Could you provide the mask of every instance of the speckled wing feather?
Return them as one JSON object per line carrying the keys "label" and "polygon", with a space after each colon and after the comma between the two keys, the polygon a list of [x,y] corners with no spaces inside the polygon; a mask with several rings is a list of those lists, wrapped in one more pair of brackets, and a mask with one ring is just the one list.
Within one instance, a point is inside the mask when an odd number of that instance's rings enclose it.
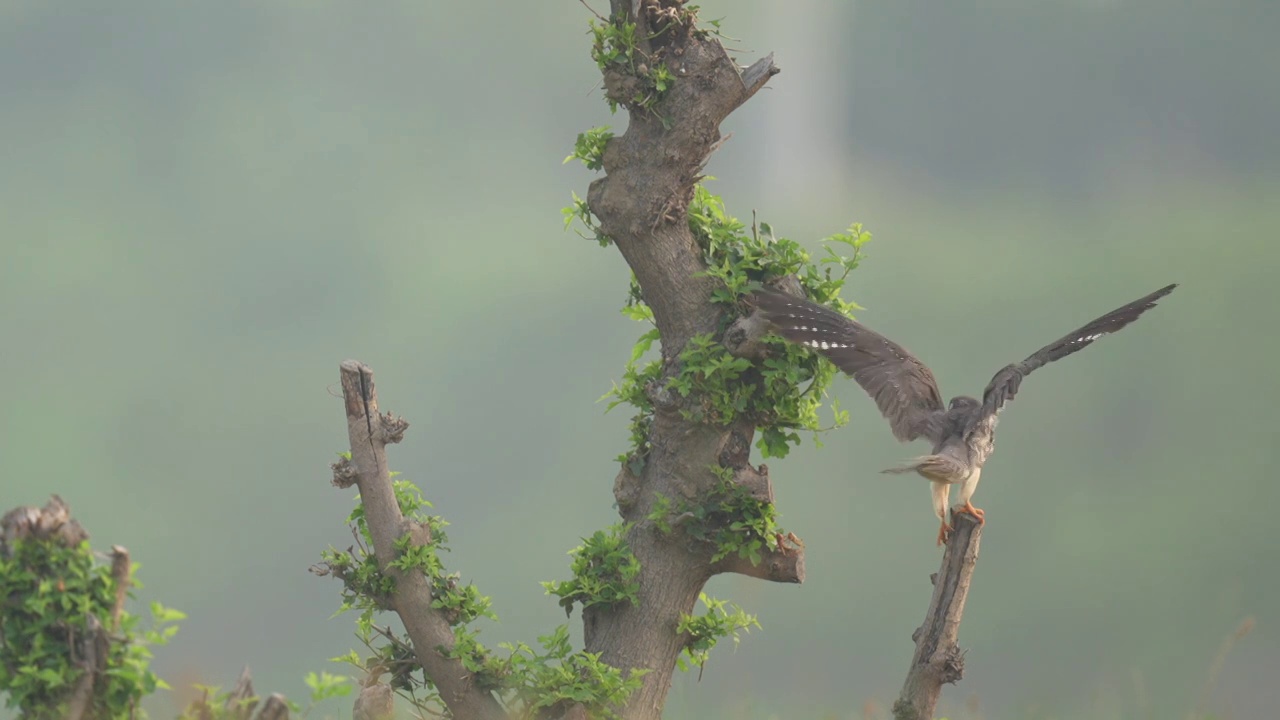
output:
{"label": "speckled wing feather", "polygon": [[815,349],[848,374],[871,396],[890,425],[895,437],[904,443],[922,436],[936,442],[944,429],[945,409],[935,378],[928,368],[903,347],[834,310],[788,294],[766,289],[754,292],[749,299],[773,326],[778,334],[789,341]]}
{"label": "speckled wing feather", "polygon": [[1135,321],[1146,311],[1155,306],[1156,302],[1173,291],[1178,284],[1171,284],[1146,296],[1108,313],[1037,351],[1021,362],[1003,367],[993,378],[984,391],[982,416],[988,417],[999,412],[1009,401],[1013,400],[1024,377],[1038,368],[1083,349],[1102,337],[1115,332]]}

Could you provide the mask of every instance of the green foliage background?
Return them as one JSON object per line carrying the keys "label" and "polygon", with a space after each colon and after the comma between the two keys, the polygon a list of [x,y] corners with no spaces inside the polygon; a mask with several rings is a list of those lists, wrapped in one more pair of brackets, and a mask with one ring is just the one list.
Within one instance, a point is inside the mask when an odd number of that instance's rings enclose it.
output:
{"label": "green foliage background", "polygon": [[[485,639],[535,642],[564,618],[537,581],[566,577],[566,551],[614,520],[611,489],[629,418],[592,402],[619,380],[638,327],[619,314],[629,273],[617,253],[564,232],[559,210],[592,174],[562,160],[580,131],[605,124],[624,130],[599,97],[585,11],[574,1],[488,6],[438,2],[221,3],[190,7],[124,0],[102,10],[19,0],[0,5],[0,371],[9,381],[0,413],[0,506],[41,503],[57,490],[100,545],[125,544],[146,570],[143,595],[190,614],[174,643],[157,651],[153,668],[176,688],[198,681],[228,685],[247,661],[260,687],[306,697],[300,676],[352,646],[350,617],[331,618],[339,588],[305,572],[323,547],[349,545],[350,494],[329,487],[327,464],[345,439],[336,364],[355,356],[376,369],[384,405],[414,422],[392,459],[452,523],[449,566],[490,593],[502,622]],[[993,372],[1078,323],[1173,280],[1184,286],[1134,328],[1035,377],[1007,413],[977,501],[991,520],[963,631],[968,678],[945,698],[954,719],[974,693],[988,717],[1100,717],[1138,712],[1137,673],[1158,717],[1194,706],[1216,644],[1250,613],[1259,624],[1228,660],[1212,708],[1260,718],[1280,703],[1272,669],[1280,662],[1280,583],[1274,570],[1276,352],[1275,228],[1280,224],[1280,96],[1273,91],[1280,17],[1272,3],[1057,2],[941,9],[923,1],[853,4],[702,2],[748,54],[773,50],[785,72],[725,125],[734,135],[707,168],[735,217],[758,216],[808,248],[857,219],[876,236],[844,290],[862,318],[930,362],[946,394],[979,391]],[[677,677],[671,716],[814,717],[891,700],[900,686],[937,560],[926,487],[875,473],[920,449],[897,445],[867,399],[847,379],[834,383],[851,424],[772,463],[782,523],[806,540],[809,580],[799,588],[721,577],[707,589],[760,619],[737,653],[715,652],[702,674]],[[152,711],[168,717],[179,702],[158,699]]]}

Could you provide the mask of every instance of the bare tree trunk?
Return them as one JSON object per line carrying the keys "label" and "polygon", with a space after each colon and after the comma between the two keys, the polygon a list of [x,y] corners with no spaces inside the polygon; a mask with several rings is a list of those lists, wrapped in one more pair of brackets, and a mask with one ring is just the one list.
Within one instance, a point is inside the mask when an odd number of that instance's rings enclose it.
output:
{"label": "bare tree trunk", "polygon": [[957,682],[963,675],[964,655],[958,645],[958,632],[979,550],[982,527],[972,516],[964,513],[952,513],[954,530],[946,546],[939,572],[931,577],[934,589],[925,621],[911,636],[917,646],[899,699],[893,706],[894,720],[932,720],[937,702],[944,684]]}

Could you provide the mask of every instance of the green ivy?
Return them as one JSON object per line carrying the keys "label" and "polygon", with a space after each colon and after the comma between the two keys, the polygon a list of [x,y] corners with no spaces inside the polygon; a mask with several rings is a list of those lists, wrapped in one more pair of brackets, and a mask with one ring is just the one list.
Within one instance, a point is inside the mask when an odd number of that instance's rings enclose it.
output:
{"label": "green ivy", "polygon": [[[624,671],[604,663],[597,654],[571,650],[568,625],[560,625],[551,634],[539,637],[540,652],[524,643],[501,643],[498,647],[506,653],[505,657],[492,651],[479,642],[476,631],[462,627],[454,628],[454,647],[442,651],[462,664],[478,687],[495,694],[513,717],[530,719],[557,715],[575,703],[583,705],[590,717],[617,718],[615,708],[622,705],[640,687],[647,670]],[[347,663],[364,672],[376,667],[391,672],[391,687],[418,709],[431,716],[444,715],[444,705],[434,686],[424,678],[407,639],[396,639],[381,646],[373,656],[363,660],[353,651],[332,661]]]}
{"label": "green ivy", "polygon": [[[639,48],[641,38],[636,24],[622,20],[594,20],[589,21],[589,31],[592,37],[591,56],[602,73],[613,71],[635,79],[631,96],[621,102],[629,107],[652,111],[673,85],[675,78],[662,58],[661,50],[648,58]],[[611,112],[616,112],[619,102],[616,98],[606,97]],[[644,39],[651,40],[659,34],[653,34]]]}
{"label": "green ivy", "polygon": [[692,397],[697,402],[681,409],[680,414],[684,419],[706,424],[727,425],[748,409],[756,390],[755,385],[738,381],[753,366],[750,360],[732,355],[709,334],[692,336],[679,356],[679,373],[667,381],[666,388],[676,391],[683,399]]}
{"label": "green ivy", "polygon": [[[434,686],[424,677],[410,642],[394,635],[389,628],[379,628],[373,623],[376,613],[389,609],[389,598],[395,587],[394,578],[380,569],[362,503],[357,495],[356,506],[347,519],[354,531],[358,543],[345,551],[330,549],[324,552],[322,566],[343,581],[342,601],[338,611],[360,610],[356,623],[357,636],[371,653],[365,660],[354,651],[331,660],[349,663],[367,672],[376,668],[391,675],[390,686],[418,707],[437,713],[444,707]],[[479,632],[468,625],[481,617],[497,620],[489,597],[483,595],[473,583],[461,584],[459,573],[448,573],[439,553],[448,551],[447,522],[441,517],[426,513],[432,507],[416,485],[393,472],[391,476],[397,503],[404,518],[429,530],[429,542],[418,544],[408,532],[395,540],[394,547],[395,556],[388,565],[402,572],[421,572],[431,585],[432,604],[454,628],[455,644],[442,652],[459,659],[466,668],[475,674],[476,681],[494,689],[505,686],[488,652],[476,639]]]}
{"label": "green ivy", "polygon": [[641,685],[647,669],[638,669],[626,672],[602,662],[598,653],[572,652],[567,625],[559,625],[552,634],[537,638],[544,651],[539,654],[523,643],[502,646],[511,651],[510,665],[513,677],[519,679],[513,700],[520,717],[538,717],[555,716],[575,704],[581,704],[590,718],[618,718],[614,708],[621,706]]}
{"label": "green ivy", "polygon": [[[769,349],[767,358],[754,363],[730,354],[720,341],[720,335],[731,322],[751,310],[740,300],[760,283],[795,274],[811,299],[848,314],[857,307],[838,296],[850,272],[858,267],[862,248],[872,237],[858,224],[822,240],[824,256],[816,262],[796,241],[775,237],[768,223],[751,230],[726,212],[722,200],[698,185],[688,209],[688,224],[703,253],[708,275],[720,281],[712,299],[726,308],[720,333],[697,335],[681,351],[679,369],[664,385],[690,402],[680,411],[686,419],[723,426],[748,416],[760,432],[756,444],[764,457],[785,457],[801,440],[799,429],[815,434],[847,424],[849,415],[832,402],[832,423],[824,427],[818,416],[836,367],[809,349],[771,336],[764,340]],[[629,449],[618,457],[638,475],[648,454],[647,437],[654,412],[648,394],[661,377],[662,367],[658,361],[639,363],[660,338],[655,328],[644,332],[636,342],[621,379],[605,397],[611,400],[608,409],[624,403],[635,407]],[[640,299],[635,287],[622,313],[638,321],[652,322],[652,312]]]}
{"label": "green ivy", "polygon": [[[350,677],[332,674],[323,670],[321,673],[309,672],[304,678],[304,684],[308,687],[310,700],[313,705],[329,699],[349,696],[353,690]],[[306,712],[295,708],[294,713]]]}
{"label": "green ivy", "polygon": [[614,136],[607,125],[591,129],[578,135],[573,152],[565,158],[564,164],[576,159],[581,161],[588,169],[597,171],[603,169],[603,155],[606,144]]}
{"label": "green ivy", "polygon": [[702,615],[683,615],[677,629],[678,634],[686,636],[684,654],[676,662],[680,670],[687,671],[692,666],[703,667],[709,658],[710,652],[722,638],[731,637],[736,647],[740,640],[739,631],[749,631],[751,627],[759,628],[760,624],[755,616],[748,614],[735,604],[710,597],[701,592],[698,598],[708,611]]}
{"label": "green ivy", "polygon": [[[8,553],[0,553],[0,658],[0,692],[6,695],[6,706],[23,710],[30,717],[58,717],[64,712],[67,695],[82,674],[76,646],[88,633],[90,616],[102,627],[111,632],[117,587],[109,566],[97,561],[87,541],[68,548],[55,541],[19,539],[8,545]],[[164,645],[179,631],[176,622],[185,618],[185,614],[153,602],[150,607],[152,629],[141,630],[139,617],[122,611],[119,625],[104,649],[107,657],[100,659],[105,672],[95,681],[89,715],[103,718],[135,718],[142,698],[167,685],[150,669],[151,647]],[[129,588],[142,587],[132,577],[136,564],[130,570]]]}
{"label": "green ivy", "polygon": [[752,496],[749,490],[732,480],[732,469],[714,467],[710,470],[719,477],[719,482],[703,501],[695,503],[685,502],[674,503],[659,493],[647,517],[661,533],[671,533],[673,518],[681,517],[681,526],[692,539],[711,543],[715,548],[711,563],[736,554],[756,566],[762,560],[764,551],[785,531],[778,523],[776,510],[773,504]]}
{"label": "green ivy", "polygon": [[457,627],[454,631],[454,646],[450,649],[439,648],[445,655],[458,659],[466,670],[472,674],[472,681],[479,687],[487,691],[498,691],[508,687],[512,669],[509,662],[494,656],[478,639],[478,631],[464,627]]}
{"label": "green ivy", "polygon": [[566,232],[576,219],[588,232],[575,228],[575,232],[582,238],[595,240],[601,247],[606,247],[612,244],[612,239],[603,232],[590,210],[586,201],[574,192],[572,196],[572,204],[561,209],[564,220],[564,225]]}
{"label": "green ivy", "polygon": [[661,534],[670,534],[673,529],[671,523],[673,515],[673,504],[670,498],[659,492],[655,492],[653,502],[647,518]]}
{"label": "green ivy", "polygon": [[593,40],[590,55],[602,72],[615,68],[621,68],[634,73],[638,51],[638,29],[635,23],[622,20],[608,21],[589,20],[589,27]]}
{"label": "green ivy", "polygon": [[[540,638],[542,652],[522,643],[498,645],[507,655],[493,652],[479,641],[479,631],[469,624],[482,617],[494,618],[489,601],[473,584],[460,585],[458,573],[447,573],[438,553],[447,549],[444,519],[425,513],[431,507],[416,486],[393,473],[393,487],[403,516],[430,529],[431,542],[416,545],[409,533],[397,539],[392,566],[403,572],[421,572],[431,581],[434,608],[441,610],[454,629],[453,646],[435,649],[459,661],[479,688],[495,693],[516,717],[542,717],[548,709],[582,703],[594,717],[616,717],[612,708],[622,704],[640,685],[643,672],[626,673],[601,662],[598,655],[570,650],[567,626],[560,626],[553,634]],[[357,636],[369,652],[365,657],[353,650],[331,661],[349,664],[365,673],[390,673],[390,687],[424,714],[440,716],[446,708],[433,683],[425,677],[409,639],[373,622],[375,613],[386,608],[389,594],[395,589],[390,577],[379,571],[363,509],[358,500],[348,519],[358,540],[356,546],[344,552],[329,550],[323,556],[329,570],[344,581],[342,610],[358,609]],[[639,564],[623,538],[627,528],[619,525],[595,533],[571,553],[574,579],[558,583],[543,583],[548,593],[557,595],[568,612],[576,601],[585,607],[637,601]],[[312,695],[339,691],[337,681],[317,675]]]}
{"label": "green ivy", "polygon": [[[430,533],[430,543],[416,545],[408,534],[397,539],[394,545],[396,556],[388,565],[399,570],[423,572],[431,584],[434,608],[442,610],[452,625],[467,624],[480,617],[497,618],[492,611],[490,598],[481,594],[475,584],[460,585],[458,573],[448,574],[438,553],[448,551],[447,522],[438,516],[425,514],[423,510],[433,507],[411,481],[396,478],[400,474],[392,472],[393,488],[401,512],[406,519],[426,527]],[[344,552],[331,548],[322,553],[323,563],[333,575],[344,582],[339,613],[354,609],[361,611],[358,625],[367,636],[375,612],[389,609],[389,598],[395,587],[394,578],[382,572],[372,547],[373,542],[365,518],[364,509],[357,495],[357,504],[347,519],[355,530],[359,542]]]}
{"label": "green ivy", "polygon": [[[625,366],[621,382],[615,384],[600,400],[610,400],[606,412],[621,404],[628,404],[637,409],[629,424],[629,451],[619,455],[617,460],[627,466],[633,474],[638,475],[642,472],[649,449],[649,435],[652,423],[653,409],[649,396],[650,389],[660,381],[663,363],[656,359],[641,364],[640,360],[660,337],[657,327],[652,327],[641,335],[633,347],[630,357]],[[652,310],[640,300],[638,284],[632,274],[631,291],[627,304],[621,310],[622,314],[634,320],[653,324]]]}
{"label": "green ivy", "polygon": [[[614,135],[607,126],[591,129],[578,135],[573,152],[565,158],[565,163],[575,159],[580,160],[588,169],[597,171],[603,169],[603,153],[608,142]],[[585,228],[587,233],[575,228],[575,232],[585,239],[594,239],[602,248],[609,245],[613,242],[602,230],[592,214],[586,201],[573,192],[571,204],[561,209],[566,232],[576,220]]]}
{"label": "green ivy", "polygon": [[605,530],[598,531],[569,553],[573,559],[571,564],[572,580],[542,583],[548,594],[557,596],[567,615],[571,614],[574,603],[582,605],[583,609],[597,605],[610,606],[623,602],[635,603],[638,596],[640,564],[624,537],[629,526],[616,523]]}

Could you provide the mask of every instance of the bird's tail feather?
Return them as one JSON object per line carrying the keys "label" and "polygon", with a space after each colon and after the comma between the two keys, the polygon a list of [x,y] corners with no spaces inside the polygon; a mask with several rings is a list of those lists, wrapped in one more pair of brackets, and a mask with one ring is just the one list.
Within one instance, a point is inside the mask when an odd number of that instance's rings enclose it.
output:
{"label": "bird's tail feather", "polygon": [[920,456],[906,463],[893,467],[882,470],[881,474],[903,474],[912,472],[916,472],[928,456]]}
{"label": "bird's tail feather", "polygon": [[915,472],[928,479],[941,482],[953,483],[962,481],[967,474],[966,469],[963,464],[952,458],[945,455],[933,454],[917,457],[898,466],[880,471],[886,474],[902,474]]}

